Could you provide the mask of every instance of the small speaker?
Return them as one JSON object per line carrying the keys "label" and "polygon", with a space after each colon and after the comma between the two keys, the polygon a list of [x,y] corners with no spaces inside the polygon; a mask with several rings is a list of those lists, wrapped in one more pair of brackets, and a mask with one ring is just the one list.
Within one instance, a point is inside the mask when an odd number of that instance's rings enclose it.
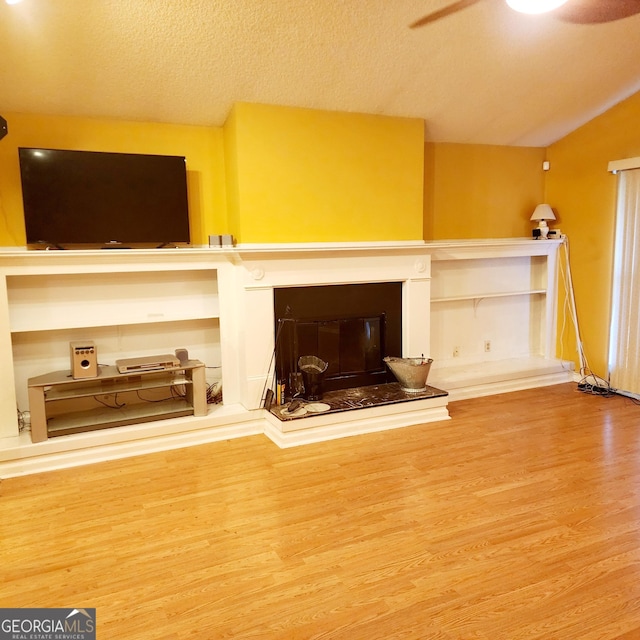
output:
{"label": "small speaker", "polygon": [[97,351],[93,341],[85,341],[83,342],[70,342],[70,351],[71,373],[74,379],[93,378],[98,376]]}
{"label": "small speaker", "polygon": [[184,365],[188,362],[189,358],[188,352],[187,349],[181,348],[175,350],[175,355],[178,359],[181,365],[185,366]]}

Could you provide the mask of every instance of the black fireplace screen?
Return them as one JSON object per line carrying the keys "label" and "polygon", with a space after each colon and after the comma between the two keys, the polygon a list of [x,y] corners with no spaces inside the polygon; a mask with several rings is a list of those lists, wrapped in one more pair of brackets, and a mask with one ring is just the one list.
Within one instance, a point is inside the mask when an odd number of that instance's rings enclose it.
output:
{"label": "black fireplace screen", "polygon": [[324,389],[328,391],[390,382],[395,379],[383,362],[385,355],[402,355],[402,282],[279,288],[274,291],[274,301],[276,324],[276,375],[279,381],[290,382],[292,373],[297,373],[297,364],[299,356],[314,355],[329,363],[324,380]]}

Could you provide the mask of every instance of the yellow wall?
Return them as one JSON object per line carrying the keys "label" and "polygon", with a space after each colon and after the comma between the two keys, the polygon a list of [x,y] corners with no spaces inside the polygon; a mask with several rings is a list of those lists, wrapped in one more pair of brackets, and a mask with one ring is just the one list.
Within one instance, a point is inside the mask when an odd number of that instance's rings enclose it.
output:
{"label": "yellow wall", "polygon": [[225,126],[225,141],[235,144],[234,155],[228,157],[230,205],[230,219],[234,220],[233,233],[241,243],[273,242],[403,240],[422,238],[423,149],[424,129],[422,120],[243,103],[238,103]]}
{"label": "yellow wall", "polygon": [[240,197],[238,179],[237,139],[236,114],[236,109],[234,105],[224,125],[223,130],[226,186],[227,217],[229,226],[229,231],[236,239],[238,236],[238,231],[240,224],[239,218],[240,204]]}
{"label": "yellow wall", "polygon": [[228,233],[226,207],[222,129],[145,123],[98,119],[2,113],[8,122],[9,133],[0,143],[0,246],[20,246],[25,244],[25,235],[17,148],[24,146],[85,150],[180,155],[186,155],[192,244],[204,244],[208,234]]}
{"label": "yellow wall", "polygon": [[[606,377],[611,289],[612,257],[614,237],[616,186],[616,177],[607,171],[608,161],[640,156],[640,93],[637,93],[549,147],[546,153],[551,166],[546,179],[546,199],[556,211],[558,219],[554,225],[569,237],[572,270],[580,330],[590,369],[599,376]],[[572,359],[576,357],[576,341],[572,327],[562,337],[561,348],[564,355]]]}
{"label": "yellow wall", "polygon": [[[423,125],[417,120],[240,103],[234,107],[223,129],[97,119],[3,113],[9,124],[9,133],[0,143],[0,246],[22,246],[25,242],[17,148],[27,146],[185,155],[187,160],[193,244],[206,244],[209,234],[232,233],[242,242],[278,242],[523,237],[531,236],[530,213],[539,201],[550,202],[559,217],[553,225],[568,235],[581,334],[590,366],[599,375],[606,376],[616,178],[607,172],[608,161],[640,155],[640,92],[545,149],[423,142]],[[570,324],[559,340],[559,354],[577,361],[576,342]],[[549,173],[540,169],[545,156],[552,163]]]}
{"label": "yellow wall", "polygon": [[209,234],[233,233],[240,242],[362,241],[527,236],[531,230],[527,214],[541,199],[543,149],[423,143],[423,123],[419,120],[242,103],[234,106],[223,129],[84,118],[6,114],[10,133],[0,144],[0,246],[21,246],[25,243],[17,148],[23,146],[185,155],[187,159],[192,235],[194,245],[206,244]]}
{"label": "yellow wall", "polygon": [[[553,225],[568,235],[581,334],[591,369],[599,375],[606,376],[616,180],[607,170],[608,161],[640,155],[640,93],[636,94],[546,149],[423,142],[423,123],[419,120],[242,103],[235,105],[223,129],[97,119],[3,113],[9,124],[9,134],[0,143],[0,246],[22,246],[25,242],[17,148],[27,146],[185,155],[187,160],[193,244],[206,244],[209,234],[233,233],[240,242],[370,241],[383,240],[513,237],[531,236],[530,213],[538,202],[549,201],[559,218]],[[559,354],[577,360],[575,338],[570,325],[559,340]],[[551,162],[550,172],[542,172],[541,165],[545,158]]]}
{"label": "yellow wall", "polygon": [[529,219],[536,205],[543,201],[544,189],[544,175],[542,164],[545,158],[545,150],[541,148],[439,143],[426,143],[425,148],[425,224],[425,240],[485,238],[530,237],[533,224]]}

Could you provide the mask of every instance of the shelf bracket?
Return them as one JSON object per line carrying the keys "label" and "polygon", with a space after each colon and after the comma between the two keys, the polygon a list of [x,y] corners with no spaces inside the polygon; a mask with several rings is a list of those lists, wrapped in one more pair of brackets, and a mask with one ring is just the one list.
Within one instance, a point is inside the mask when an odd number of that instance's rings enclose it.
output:
{"label": "shelf bracket", "polygon": [[476,297],[478,298],[473,298],[473,305],[474,317],[476,317],[477,308],[479,304],[484,298],[482,297]]}

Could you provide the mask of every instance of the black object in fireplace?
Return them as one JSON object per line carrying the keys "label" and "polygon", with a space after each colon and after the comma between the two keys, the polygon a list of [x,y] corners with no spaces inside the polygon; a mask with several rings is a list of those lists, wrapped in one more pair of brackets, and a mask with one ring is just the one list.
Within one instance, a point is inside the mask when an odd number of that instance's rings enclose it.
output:
{"label": "black object in fireplace", "polygon": [[329,363],[323,382],[323,389],[327,391],[391,382],[395,379],[383,362],[385,355],[402,353],[402,282],[391,282],[279,288],[274,291],[274,303],[276,323],[276,377],[287,385],[297,377],[299,356],[314,355]]}

